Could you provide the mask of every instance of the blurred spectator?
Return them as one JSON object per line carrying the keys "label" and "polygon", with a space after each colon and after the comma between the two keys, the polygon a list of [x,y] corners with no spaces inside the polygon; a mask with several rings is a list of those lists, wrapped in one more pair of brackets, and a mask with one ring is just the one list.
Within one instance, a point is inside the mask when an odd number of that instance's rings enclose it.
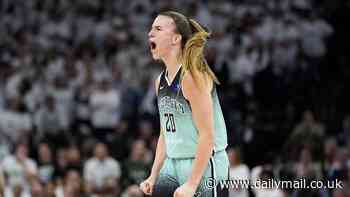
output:
{"label": "blurred spectator", "polygon": [[[46,196],[47,197],[56,197],[55,192],[56,188],[56,184],[52,183],[50,183],[46,185],[44,189],[46,190],[44,191]],[[60,184],[61,183],[57,184],[60,185]]]}
{"label": "blurred spectator", "polygon": [[[303,52],[305,53],[306,57],[313,59],[319,58],[324,56],[327,51],[325,41],[325,39],[333,33],[333,28],[327,22],[322,19],[321,19],[314,14],[311,14],[311,16],[305,20],[300,23],[301,40],[301,44]],[[315,65],[313,64],[312,66],[317,66],[317,64]],[[312,62],[310,63],[314,63],[316,62]]]}
{"label": "blurred spectator", "polygon": [[5,190],[5,192],[4,196],[7,197],[7,196],[12,197],[26,197],[30,195],[29,191],[24,190],[22,186],[18,185],[16,185],[13,189],[7,188],[7,190]]}
{"label": "blurred spectator", "polygon": [[108,143],[110,148],[111,156],[115,158],[120,161],[128,156],[130,148],[129,147],[132,142],[132,139],[130,133],[130,126],[127,120],[121,120],[119,125],[115,128],[113,132],[108,138]]}
{"label": "blurred spectator", "polygon": [[67,156],[67,152],[66,148],[60,148],[56,150],[55,166],[54,171],[54,179],[59,180],[57,181],[62,181],[64,177],[64,175],[67,169],[68,165]]}
{"label": "blurred spectator", "polygon": [[75,118],[73,128],[74,132],[72,134],[76,139],[77,143],[81,144],[83,140],[87,137],[91,135],[92,135],[92,127],[90,119],[91,119],[91,110],[89,104],[89,99],[91,91],[91,83],[87,83],[82,85],[82,86],[78,88],[75,97],[76,108],[75,111]]}
{"label": "blurred spectator", "polygon": [[139,136],[138,138],[143,140],[148,144],[152,143],[151,142],[154,130],[151,122],[147,120],[142,120],[141,122],[140,120],[138,131]]}
{"label": "blurred spectator", "polygon": [[72,145],[67,148],[66,156],[67,168],[68,169],[73,169],[78,171],[80,175],[83,171],[83,162],[81,156],[80,149],[76,145]]}
{"label": "blurred spectator", "polygon": [[[295,178],[296,180],[301,179],[305,179],[306,181],[306,185],[310,185],[311,181],[319,180],[323,180],[323,175],[322,173],[320,164],[314,161],[312,155],[312,154],[309,148],[303,148],[301,151],[299,161],[295,164],[294,168],[296,177]],[[327,195],[327,194],[324,188],[311,189],[307,188],[300,188],[296,190],[294,190],[294,195],[298,197],[307,196],[318,196]]]}
{"label": "blurred spectator", "polygon": [[63,129],[67,131],[71,125],[73,110],[73,103],[74,93],[73,91],[74,89],[68,86],[68,82],[65,76],[58,76],[53,80],[53,84],[52,85],[48,87],[48,93],[50,96],[51,94],[54,99],[54,104],[52,103],[56,107],[51,107],[58,111],[58,115],[59,121],[59,126],[65,128]]}
{"label": "blurred spectator", "polygon": [[143,114],[155,115],[157,113],[156,108],[155,102],[156,98],[156,94],[154,90],[154,80],[149,80],[149,86],[148,84],[147,90],[143,99],[141,102],[141,104],[139,107],[139,111]]}
{"label": "blurred spectator", "polygon": [[36,116],[37,134],[37,140],[40,141],[45,139],[46,140],[51,144],[56,144],[61,145],[65,142],[65,137],[63,133],[65,127],[61,124],[59,111],[57,109],[55,100],[52,96],[48,96],[45,101],[45,104],[39,108],[38,113],[37,111]]}
{"label": "blurred spectator", "polygon": [[320,180],[323,178],[322,174],[321,167],[318,163],[314,162],[312,155],[312,154],[309,148],[303,148],[301,151],[299,160],[298,161],[295,165],[295,171],[296,177],[297,179],[304,178],[310,180]]}
{"label": "blurred spectator", "polygon": [[261,54],[256,49],[255,51],[253,47],[249,47],[244,49],[238,53],[237,58],[231,65],[229,65],[231,80],[230,78],[231,83],[242,83],[246,94],[251,95],[253,94],[252,80],[255,73],[259,71],[266,66],[266,61],[262,60],[261,61],[262,56],[267,54]]}
{"label": "blurred spectator", "polygon": [[31,189],[30,196],[33,197],[44,197],[46,196],[44,188],[42,184],[38,180],[34,179],[31,184]]}
{"label": "blurred spectator", "polygon": [[81,156],[80,151],[77,146],[73,145],[72,145],[68,147],[63,147],[58,149],[56,155],[56,160],[54,171],[54,180],[58,181],[60,184],[63,180],[65,175],[68,170],[74,170],[80,173],[81,175],[83,168],[83,164]]}
{"label": "blurred spectator", "polygon": [[2,136],[6,138],[12,143],[16,143],[20,140],[19,139],[29,135],[32,128],[32,120],[29,114],[24,111],[24,106],[20,99],[18,98],[14,98],[10,100],[9,101],[9,105],[7,109],[3,111],[0,111],[0,129],[2,133]]}
{"label": "blurred spectator", "polygon": [[278,31],[276,37],[273,41],[272,58],[272,62],[274,66],[275,72],[280,74],[293,72],[297,67],[298,62],[297,60],[299,53],[298,43],[300,39],[300,32],[294,20],[290,17],[285,17],[282,23],[278,23],[276,24]]}
{"label": "blurred spectator", "polygon": [[40,182],[45,184],[45,185],[53,181],[54,171],[54,162],[52,152],[48,144],[46,143],[40,143],[38,146],[38,174]]}
{"label": "blurred spectator", "polygon": [[324,156],[325,154],[324,163],[324,169],[327,177],[330,177],[332,172],[333,172],[332,168],[337,156],[337,151],[339,151],[339,148],[337,144],[336,139],[332,138],[325,140]]}
{"label": "blurred spectator", "polygon": [[332,162],[326,172],[327,172],[327,178],[332,181],[339,180],[343,180],[344,182],[347,178],[347,159],[349,152],[349,150],[344,148],[339,148],[335,154],[333,159]]}
{"label": "blurred spectator", "polygon": [[90,96],[90,106],[92,110],[92,124],[94,128],[94,135],[101,141],[106,142],[105,135],[112,133],[114,127],[118,125],[120,117],[120,111],[119,113],[120,105],[120,94],[118,90],[112,88],[110,83],[107,79],[103,79],[98,83],[98,87],[94,90],[92,92]]}
{"label": "blurred spectator", "polygon": [[[265,165],[267,166],[258,166],[254,168],[253,167],[251,180],[253,181],[252,184],[256,184],[256,181],[264,181],[268,182],[269,181],[274,180],[274,175],[271,166]],[[284,197],[285,195],[281,188],[280,188],[259,187],[256,188],[253,188],[253,191],[256,197]]]}
{"label": "blurred spectator", "polygon": [[4,133],[0,132],[0,161],[4,159],[4,157],[8,155],[10,151],[9,149],[10,149],[11,142],[10,144],[7,139],[3,134]]}
{"label": "blurred spectator", "polygon": [[28,193],[30,188],[30,184],[32,179],[37,176],[38,172],[37,165],[34,160],[30,159],[28,156],[28,149],[27,144],[23,143],[16,144],[14,155],[10,155],[5,158],[1,163],[2,168],[6,178],[5,182],[9,188],[10,192],[22,191]]}
{"label": "blurred spectator", "polygon": [[146,178],[147,178],[150,168],[150,162],[152,158],[151,154],[147,148],[146,147],[145,141],[138,139],[133,142],[131,148],[131,153],[129,157],[123,164],[123,175],[124,183],[125,185],[134,184],[139,184]]}
{"label": "blurred spectator", "polygon": [[0,196],[4,196],[5,186],[5,178],[1,167],[0,170]]}
{"label": "blurred spectator", "polygon": [[314,157],[314,159],[319,160],[321,159],[323,150],[323,141],[325,133],[324,131],[325,129],[323,125],[315,120],[314,114],[310,111],[308,110],[303,113],[303,118],[301,122],[295,127],[291,134],[286,146],[291,151],[292,155],[291,155],[293,160],[293,157],[297,156],[298,152],[303,146],[307,146],[310,147],[311,153]]}
{"label": "blurred spectator", "polygon": [[56,197],[68,197],[85,196],[85,193],[83,188],[83,184],[81,179],[81,175],[77,170],[71,169],[66,172],[63,182],[63,184],[57,187],[55,191],[55,193]]}
{"label": "blurred spectator", "polygon": [[[245,181],[249,181],[250,179],[250,171],[247,165],[243,164],[241,158],[241,154],[238,148],[233,148],[228,150],[228,155],[230,163],[230,170],[229,172],[230,176],[230,180]],[[229,196],[232,197],[249,197],[248,189],[241,185],[241,187],[239,188],[230,188],[229,192]]]}
{"label": "blurred spectator", "polygon": [[144,196],[142,191],[140,189],[138,185],[130,185],[125,191],[122,195],[122,197],[142,197]]}
{"label": "blurred spectator", "polygon": [[350,146],[350,115],[348,115],[344,117],[342,124],[342,130],[340,132],[338,137],[338,141],[339,141],[341,145],[348,146]]}
{"label": "blurred spectator", "polygon": [[[119,163],[114,159],[109,156],[106,144],[101,143],[97,143],[94,152],[94,156],[86,161],[84,168],[84,179],[86,183],[86,189],[88,193],[95,193],[108,194],[108,190],[119,188],[119,182],[121,175],[121,171]],[[109,185],[108,183],[113,183],[113,185]]]}

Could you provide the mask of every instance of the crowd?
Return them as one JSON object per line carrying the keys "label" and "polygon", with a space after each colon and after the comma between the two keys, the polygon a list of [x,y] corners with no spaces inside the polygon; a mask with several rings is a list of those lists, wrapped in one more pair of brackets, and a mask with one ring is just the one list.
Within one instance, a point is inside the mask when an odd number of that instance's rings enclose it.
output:
{"label": "crowd", "polygon": [[0,196],[10,197],[39,196],[109,196],[138,197],[143,196],[137,185],[148,175],[154,156],[159,126],[154,86],[154,80],[163,68],[159,62],[152,61],[147,40],[147,33],[154,18],[160,10],[175,9],[198,21],[213,32],[206,49],[207,60],[217,74],[220,81],[219,92],[229,136],[229,153],[231,164],[231,178],[242,179],[274,178],[281,180],[291,180],[302,178],[309,180],[342,180],[345,189],[303,190],[246,190],[242,188],[230,191],[231,196],[282,197],[345,197],[349,195],[350,165],[350,119],[346,86],[350,81],[349,59],[346,54],[348,38],[346,20],[349,16],[349,4],[345,1],[287,0],[218,0],[214,1],[178,0],[163,1],[159,0],[45,0],[1,0],[0,5]]}

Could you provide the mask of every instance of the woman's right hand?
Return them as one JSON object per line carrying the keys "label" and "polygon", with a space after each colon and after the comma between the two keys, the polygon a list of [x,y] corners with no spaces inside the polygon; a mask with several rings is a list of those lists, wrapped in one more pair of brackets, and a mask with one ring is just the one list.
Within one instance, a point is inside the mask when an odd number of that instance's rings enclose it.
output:
{"label": "woman's right hand", "polygon": [[140,184],[140,188],[143,192],[144,194],[148,195],[152,195],[153,191],[153,188],[155,184],[156,179],[155,177],[151,175],[152,176],[150,176]]}

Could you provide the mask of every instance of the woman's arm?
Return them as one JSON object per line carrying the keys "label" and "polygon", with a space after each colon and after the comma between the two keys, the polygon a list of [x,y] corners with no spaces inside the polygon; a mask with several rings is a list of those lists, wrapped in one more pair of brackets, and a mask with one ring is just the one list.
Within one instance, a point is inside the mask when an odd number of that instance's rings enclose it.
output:
{"label": "woman's arm", "polygon": [[[151,176],[158,177],[160,170],[166,157],[166,149],[165,142],[162,129],[160,129],[160,133],[157,145],[155,158],[154,161],[151,171]],[[156,93],[158,96],[158,92],[161,74],[156,80],[155,83]]]}
{"label": "woman's arm", "polygon": [[165,158],[165,147],[164,138],[161,129],[161,132],[158,142],[156,150],[156,154],[154,162],[152,168],[150,176],[144,181],[140,184],[140,188],[143,192],[144,194],[148,195],[152,195],[155,184],[160,172],[160,170],[164,162]]}
{"label": "woman's arm", "polygon": [[187,72],[184,76],[182,84],[183,89],[183,93],[185,97],[189,102],[191,106],[192,112],[192,116],[195,124],[198,130],[199,139],[195,158],[193,164],[191,173],[187,181],[187,183],[192,189],[196,190],[201,180],[210,158],[214,147],[214,129],[213,110],[213,106],[211,94],[211,91],[213,84],[212,80],[208,79],[205,79],[205,76],[200,74],[198,81],[195,81],[192,75]]}
{"label": "woman's arm", "polygon": [[153,164],[151,171],[151,172],[150,176],[156,178],[158,177],[160,170],[163,164],[166,157],[166,150],[164,137],[161,128],[160,134],[157,145],[155,158]]}
{"label": "woman's arm", "polygon": [[[147,195],[151,195],[153,191],[153,188],[158,177],[163,164],[166,157],[166,149],[165,140],[163,135],[163,131],[164,130],[160,129],[160,134],[157,145],[155,157],[152,167],[150,175],[147,179],[140,184],[140,187],[143,192]],[[158,94],[158,89],[160,80],[159,76],[155,83],[156,91],[157,96]]]}

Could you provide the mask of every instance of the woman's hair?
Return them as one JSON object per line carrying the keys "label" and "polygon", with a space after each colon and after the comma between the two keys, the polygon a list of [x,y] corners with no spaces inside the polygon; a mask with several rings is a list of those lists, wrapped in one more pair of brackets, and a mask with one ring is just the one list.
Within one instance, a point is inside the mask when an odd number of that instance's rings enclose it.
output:
{"label": "woman's hair", "polygon": [[200,86],[198,75],[204,74],[219,85],[219,82],[213,71],[212,71],[207,62],[204,55],[204,49],[206,42],[210,35],[199,23],[192,19],[190,19],[180,13],[173,11],[167,11],[165,12],[161,12],[159,15],[167,16],[172,18],[174,20],[176,28],[176,33],[178,33],[182,36],[181,45],[182,51],[181,58],[182,64],[183,70],[182,68],[181,79],[187,70],[193,76],[196,83]]}

